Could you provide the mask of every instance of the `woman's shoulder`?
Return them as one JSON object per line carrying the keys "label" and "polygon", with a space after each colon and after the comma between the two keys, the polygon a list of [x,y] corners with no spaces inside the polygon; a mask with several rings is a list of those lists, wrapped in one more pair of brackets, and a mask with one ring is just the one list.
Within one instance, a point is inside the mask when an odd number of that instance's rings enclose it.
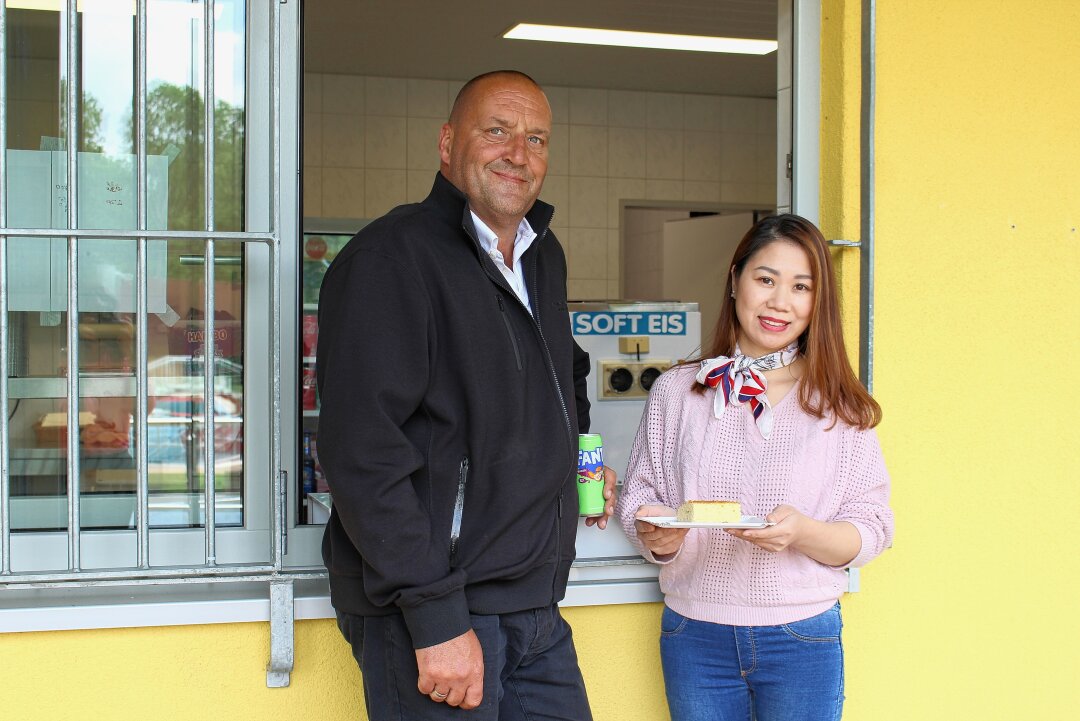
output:
{"label": "woman's shoulder", "polygon": [[[831,408],[823,408],[822,412],[820,417],[807,410],[802,401],[801,389],[797,387],[791,393],[797,393],[793,405],[799,423],[814,427],[821,432],[834,434],[848,441],[856,440],[869,441],[876,439],[876,431],[872,428],[862,428],[852,424],[840,417]],[[822,408],[822,404],[820,396],[811,395],[809,400],[811,407]]]}
{"label": "woman's shoulder", "polygon": [[687,364],[674,366],[663,372],[656,380],[650,390],[650,397],[682,396],[691,391],[697,383],[696,376],[698,369],[698,364]]}

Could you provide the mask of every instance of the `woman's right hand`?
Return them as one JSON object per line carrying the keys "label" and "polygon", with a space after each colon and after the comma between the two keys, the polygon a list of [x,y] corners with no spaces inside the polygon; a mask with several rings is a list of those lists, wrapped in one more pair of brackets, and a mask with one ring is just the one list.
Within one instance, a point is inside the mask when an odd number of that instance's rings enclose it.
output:
{"label": "woman's right hand", "polygon": [[[683,528],[661,528],[641,520],[635,520],[635,528],[637,537],[655,557],[672,555],[679,550],[689,529]],[[642,505],[636,513],[635,518],[658,516],[676,516],[676,510],[669,507],[660,505]]]}

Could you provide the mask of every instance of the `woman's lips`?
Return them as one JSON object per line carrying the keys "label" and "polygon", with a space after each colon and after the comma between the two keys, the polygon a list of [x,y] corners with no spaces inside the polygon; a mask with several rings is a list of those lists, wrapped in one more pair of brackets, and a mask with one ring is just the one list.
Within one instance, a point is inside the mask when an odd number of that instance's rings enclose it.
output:
{"label": "woman's lips", "polygon": [[769,332],[781,332],[787,329],[790,324],[790,322],[783,321],[769,317],[758,317],[759,325],[765,330]]}

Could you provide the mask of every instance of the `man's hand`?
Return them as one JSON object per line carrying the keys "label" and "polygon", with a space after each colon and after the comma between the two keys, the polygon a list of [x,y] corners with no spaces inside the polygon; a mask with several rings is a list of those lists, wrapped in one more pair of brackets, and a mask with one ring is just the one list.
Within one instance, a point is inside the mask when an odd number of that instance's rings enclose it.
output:
{"label": "man's hand", "polygon": [[605,484],[603,493],[605,500],[605,510],[603,516],[587,517],[585,520],[585,526],[597,525],[601,530],[605,529],[611,516],[613,515],[616,502],[616,489],[617,475],[614,470],[604,465]]}
{"label": "man's hand", "polygon": [[[641,520],[635,520],[635,526],[638,538],[655,557],[668,556],[678,551],[690,529],[686,528],[662,528]],[[636,518],[658,516],[676,516],[675,509],[660,505],[643,505],[637,510]]]}
{"label": "man's hand", "polygon": [[442,702],[465,709],[473,709],[480,705],[483,697],[484,664],[482,648],[474,631],[470,629],[466,633],[437,645],[415,650],[419,673],[417,686],[420,693],[427,695],[435,702]]}

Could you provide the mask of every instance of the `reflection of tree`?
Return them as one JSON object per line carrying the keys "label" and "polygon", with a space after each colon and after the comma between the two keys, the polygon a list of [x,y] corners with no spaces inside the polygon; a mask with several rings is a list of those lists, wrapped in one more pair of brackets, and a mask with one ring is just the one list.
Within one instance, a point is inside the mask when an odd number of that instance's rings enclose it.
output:
{"label": "reflection of tree", "polygon": [[79,120],[79,149],[84,152],[91,152],[102,153],[104,149],[102,134],[103,110],[100,101],[87,93],[83,93],[81,103],[81,116]]}
{"label": "reflection of tree", "polygon": [[[205,113],[203,97],[195,88],[162,82],[149,90],[147,98],[147,153],[169,156],[168,228],[199,230],[205,229],[204,202],[204,169],[205,165],[204,142]],[[215,230],[243,230],[244,150],[244,110],[218,99],[215,110],[215,202]],[[204,268],[200,265],[180,265],[181,253],[202,254],[201,243],[169,242],[168,274],[170,278],[201,282]],[[243,266],[216,266],[215,275],[219,281],[240,282]]]}
{"label": "reflection of tree", "polygon": [[[104,113],[101,102],[95,97],[79,87],[80,95],[77,106],[79,113],[77,120],[78,138],[78,151],[83,152],[91,152],[100,153],[104,152],[104,144],[102,130]],[[59,111],[57,115],[58,125],[57,135],[61,140],[66,133],[67,82],[61,77],[59,85]]]}
{"label": "reflection of tree", "polygon": [[[169,171],[169,227],[176,229],[201,229],[205,227],[204,207],[204,101],[200,93],[193,87],[162,83],[150,90],[147,97],[147,151],[151,154],[168,155],[172,160]],[[215,227],[219,230],[242,230],[243,200],[244,110],[218,99],[215,109]]]}

